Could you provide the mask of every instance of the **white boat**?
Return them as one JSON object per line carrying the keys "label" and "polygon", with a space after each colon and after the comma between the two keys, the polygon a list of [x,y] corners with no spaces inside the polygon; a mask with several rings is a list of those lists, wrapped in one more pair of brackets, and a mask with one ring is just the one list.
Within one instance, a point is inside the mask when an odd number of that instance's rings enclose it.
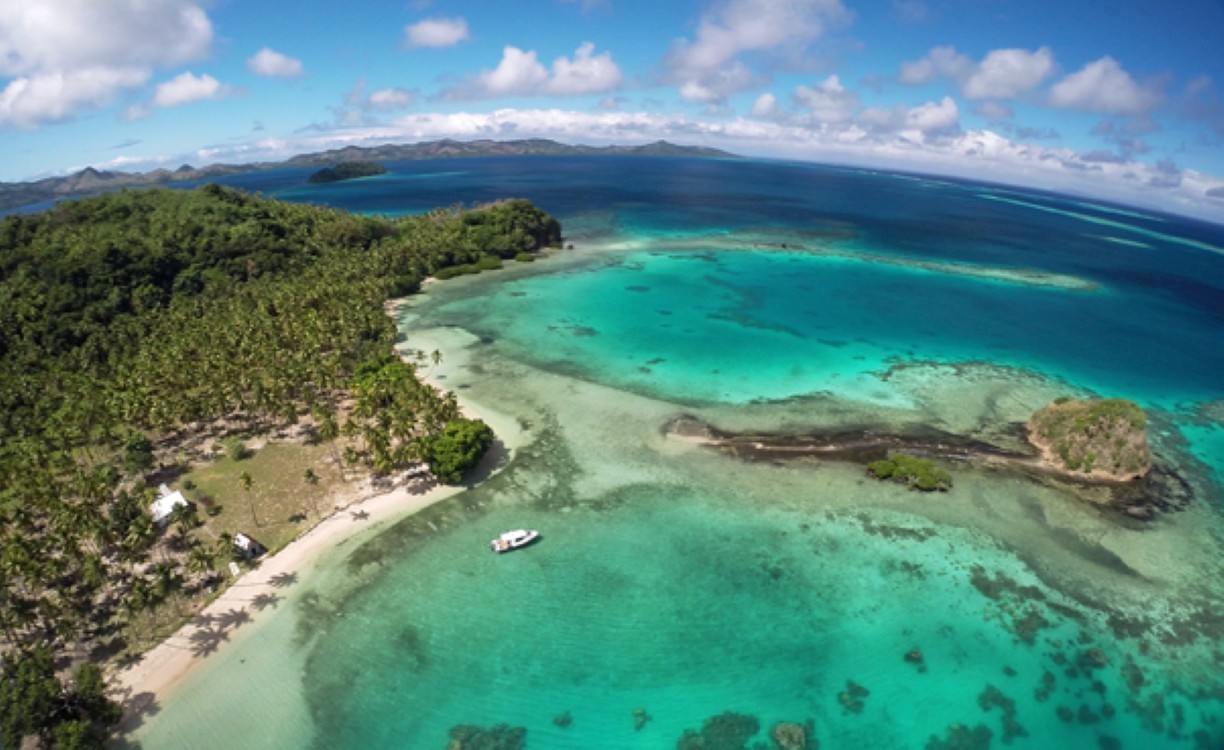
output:
{"label": "white boat", "polygon": [[507,531],[491,541],[491,549],[496,553],[501,553],[524,547],[536,540],[540,535],[538,531],[532,530],[520,530]]}

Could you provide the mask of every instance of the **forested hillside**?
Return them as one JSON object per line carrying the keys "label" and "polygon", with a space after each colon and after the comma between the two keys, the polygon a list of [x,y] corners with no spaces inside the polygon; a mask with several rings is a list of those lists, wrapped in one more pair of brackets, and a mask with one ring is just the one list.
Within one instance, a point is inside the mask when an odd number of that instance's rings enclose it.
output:
{"label": "forested hillside", "polygon": [[[393,356],[394,327],[382,308],[388,298],[414,292],[424,278],[443,268],[529,252],[561,242],[559,223],[526,201],[509,201],[473,210],[450,209],[398,220],[359,216],[316,206],[282,203],[211,185],[192,191],[132,191],[61,204],[43,214],[5,217],[0,226],[0,650],[9,652],[0,685],[11,687],[19,665],[50,663],[43,657],[13,658],[26,648],[87,643],[114,629],[114,621],[153,605],[187,583],[201,580],[227,557],[225,547],[205,547],[191,534],[191,523],[180,525],[181,556],[164,556],[157,566],[140,565],[159,538],[146,510],[154,493],[143,485],[154,442],[204,421],[239,415],[285,424],[308,414],[327,439],[342,430],[353,441],[347,452],[377,472],[432,458],[443,430],[459,417],[453,397],[419,383],[412,365]],[[36,725],[6,729],[1,746],[27,734],[54,730]],[[21,709],[0,689],[1,719]],[[344,400],[352,405],[341,424],[335,405]],[[75,715],[47,704],[61,718]]]}

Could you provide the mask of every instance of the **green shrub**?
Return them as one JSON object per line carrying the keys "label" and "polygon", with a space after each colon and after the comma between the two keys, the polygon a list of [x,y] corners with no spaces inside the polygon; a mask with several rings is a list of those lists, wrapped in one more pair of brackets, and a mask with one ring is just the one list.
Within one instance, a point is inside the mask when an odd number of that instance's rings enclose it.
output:
{"label": "green shrub", "polygon": [[238,436],[233,436],[226,438],[223,442],[223,448],[226,456],[234,461],[240,461],[247,457],[249,453],[244,441]]}
{"label": "green shrub", "polygon": [[949,472],[937,466],[933,462],[903,453],[892,453],[887,459],[871,462],[867,467],[869,474],[880,480],[889,480],[906,484],[909,488],[928,492],[933,491],[946,491],[952,487],[952,478]]}
{"label": "green shrub", "polygon": [[882,459],[868,464],[867,469],[875,478],[883,480],[892,477],[896,469],[895,463],[886,459]]}
{"label": "green shrub", "polygon": [[536,257],[533,253],[527,252],[520,252],[515,257],[515,261],[523,263],[529,263],[534,261]]}
{"label": "green shrub", "polygon": [[461,480],[463,474],[478,463],[493,442],[494,434],[491,428],[481,420],[460,418],[450,421],[433,443],[428,461],[431,472],[443,483],[452,484]]}

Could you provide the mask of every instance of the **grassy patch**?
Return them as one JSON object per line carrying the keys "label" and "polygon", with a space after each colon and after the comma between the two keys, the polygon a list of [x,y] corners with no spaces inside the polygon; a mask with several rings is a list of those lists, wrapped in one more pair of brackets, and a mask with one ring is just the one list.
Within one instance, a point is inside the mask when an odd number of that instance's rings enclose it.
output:
{"label": "grassy patch", "polygon": [[[205,466],[198,467],[182,477],[182,484],[193,482],[196,488],[184,493],[200,506],[199,517],[205,524],[195,532],[206,541],[214,540],[224,533],[243,532],[255,538],[273,551],[279,550],[295,538],[304,527],[332,510],[331,496],[336,489],[345,484],[332,458],[332,448],[326,445],[307,445],[287,443],[270,443],[258,451],[248,452],[247,457],[237,461],[227,456]],[[308,468],[318,480],[313,485],[304,478]],[[242,474],[250,476],[250,489],[243,489]]]}

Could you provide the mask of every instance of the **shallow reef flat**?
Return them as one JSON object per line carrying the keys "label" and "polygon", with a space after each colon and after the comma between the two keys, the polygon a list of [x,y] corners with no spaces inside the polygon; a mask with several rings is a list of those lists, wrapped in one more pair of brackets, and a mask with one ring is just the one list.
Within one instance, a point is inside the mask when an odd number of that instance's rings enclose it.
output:
{"label": "shallow reef flat", "polygon": [[[478,486],[333,552],[299,580],[251,639],[232,644],[141,730],[148,746],[225,747],[261,726],[294,726],[302,745],[320,747],[696,748],[700,747],[1109,748],[1197,750],[1224,746],[1224,512],[1218,256],[1176,240],[1219,244],[1214,234],[1141,214],[1015,193],[942,181],[863,173],[810,173],[777,166],[700,164],[683,202],[653,195],[638,170],[600,188],[597,207],[564,184],[549,194],[577,218],[579,247],[531,264],[429,286],[400,310],[401,348],[443,352],[429,375],[466,401],[511,415],[525,438],[501,472]],[[1097,489],[1060,478],[1007,470],[962,450],[929,455],[955,479],[948,492],[921,493],[867,476],[860,454],[763,456],[753,460],[674,434],[681,418],[734,435],[945,442],[1025,455],[1023,424],[1036,410],[1062,396],[1132,398],[1147,411],[1152,456],[1188,489],[1188,502],[1167,502],[1146,521],[1119,513]],[[251,666],[273,663],[293,689],[243,692],[242,701],[217,698]],[[510,555],[489,555],[488,540],[508,528],[540,529],[538,544]],[[1114,234],[1152,247],[1085,237],[1080,213]],[[605,178],[593,168],[571,179],[587,186]],[[210,717],[215,732],[203,738],[194,728]],[[1163,236],[1131,232],[1104,222],[1132,225]]]}
{"label": "shallow reef flat", "polygon": [[651,247],[656,252],[708,251],[711,247],[721,250],[755,250],[805,254],[834,261],[885,264],[920,272],[968,277],[980,280],[1082,292],[1093,292],[1101,289],[1099,283],[1089,279],[1025,268],[1006,267],[960,262],[945,262],[884,252],[858,247],[853,233],[846,231],[808,232],[753,230],[742,230],[707,236],[696,235],[654,242]]}

